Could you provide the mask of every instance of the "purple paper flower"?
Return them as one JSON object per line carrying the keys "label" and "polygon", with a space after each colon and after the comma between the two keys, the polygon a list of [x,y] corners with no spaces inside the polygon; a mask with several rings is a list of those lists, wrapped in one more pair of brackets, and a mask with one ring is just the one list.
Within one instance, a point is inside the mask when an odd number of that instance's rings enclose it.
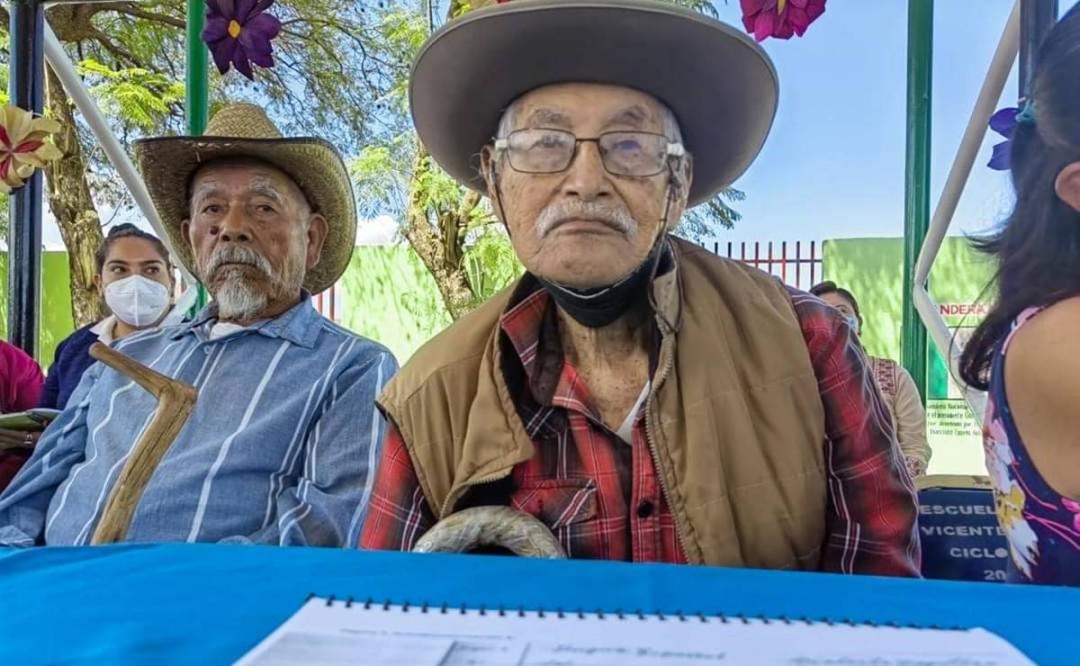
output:
{"label": "purple paper flower", "polygon": [[274,0],[207,0],[207,22],[201,36],[208,46],[219,71],[224,75],[232,65],[248,79],[254,80],[251,63],[266,68],[274,66],[271,41],[281,30],[280,20],[265,11],[273,4]]}
{"label": "purple paper flower", "polygon": [[1020,108],[1008,107],[998,111],[991,117],[989,125],[992,130],[1005,138],[1005,141],[994,146],[991,160],[988,164],[989,168],[1000,171],[1008,171],[1011,167],[1011,157],[1012,141],[1018,122],[1017,117],[1020,112]]}

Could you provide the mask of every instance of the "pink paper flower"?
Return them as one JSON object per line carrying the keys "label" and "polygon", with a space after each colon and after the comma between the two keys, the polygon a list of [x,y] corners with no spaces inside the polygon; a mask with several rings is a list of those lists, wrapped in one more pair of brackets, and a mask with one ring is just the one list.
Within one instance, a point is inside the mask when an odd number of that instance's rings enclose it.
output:
{"label": "pink paper flower", "polygon": [[795,35],[802,37],[810,24],[824,13],[826,0],[740,0],[745,28],[759,42],[769,37],[788,39]]}

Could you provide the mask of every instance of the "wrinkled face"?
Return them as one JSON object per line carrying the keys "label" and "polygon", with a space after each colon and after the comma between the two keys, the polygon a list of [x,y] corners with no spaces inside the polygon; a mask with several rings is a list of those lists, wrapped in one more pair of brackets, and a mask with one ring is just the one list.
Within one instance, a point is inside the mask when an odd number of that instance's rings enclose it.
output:
{"label": "wrinkled face", "polygon": [[102,296],[106,286],[134,275],[139,275],[163,285],[171,291],[173,286],[173,279],[167,262],[153,243],[145,239],[136,237],[121,237],[110,242],[107,255],[100,274],[94,278]]}
{"label": "wrinkled face", "polygon": [[191,184],[190,219],[183,223],[194,253],[200,278],[209,289],[218,305],[219,316],[224,320],[254,320],[264,313],[294,302],[299,297],[307,270],[317,265],[326,233],[326,222],[320,215],[312,214],[304,195],[290,178],[278,169],[256,161],[232,160],[210,163],[195,174]]}
{"label": "wrinkled face", "polygon": [[[483,152],[483,172],[494,207],[508,230],[517,255],[530,272],[552,282],[580,289],[611,285],[638,267],[645,259],[662,230],[669,180],[674,184],[666,226],[673,226],[683,214],[690,183],[691,158],[669,158],[664,153],[655,161],[656,149],[667,150],[667,143],[677,141],[671,123],[665,123],[666,109],[652,96],[626,87],[599,84],[567,83],[543,87],[527,93],[510,107],[510,128],[504,127],[502,139],[517,131],[518,140],[526,134],[522,130],[559,130],[585,140],[609,135],[602,143],[581,140],[568,167],[553,173],[522,173],[521,165],[554,169],[561,165],[558,159],[540,158],[526,163],[525,150],[557,152],[559,134],[530,133],[528,142],[510,141],[510,148],[498,151],[489,145]],[[610,171],[627,171],[643,153],[648,155],[646,163],[657,161],[659,172],[648,175],[613,175]],[[626,133],[666,134],[658,140]],[[607,153],[607,168],[602,158]]]}

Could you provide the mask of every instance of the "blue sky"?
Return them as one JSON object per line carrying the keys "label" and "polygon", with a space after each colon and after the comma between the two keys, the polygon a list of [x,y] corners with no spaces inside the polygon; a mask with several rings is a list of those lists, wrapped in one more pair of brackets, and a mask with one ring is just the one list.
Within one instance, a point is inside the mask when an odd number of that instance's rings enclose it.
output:
{"label": "blue sky", "polygon": [[[764,46],[774,60],[781,80],[781,101],[776,125],[761,157],[736,185],[747,193],[747,200],[737,205],[744,218],[733,231],[722,234],[721,240],[822,240],[832,238],[899,236],[903,233],[907,0],[830,0],[827,11],[801,39],[765,41]],[[933,120],[933,204],[938,196],[1014,0],[940,0],[936,3]],[[980,231],[1003,218],[1011,204],[1007,176],[985,168],[997,135],[987,137],[951,230],[953,234]],[[740,25],[739,0],[714,0],[722,19]],[[1017,89],[1015,70],[998,107],[1015,104]],[[60,242],[56,227],[46,220],[45,243],[53,248]],[[376,237],[389,220],[365,225]],[[1072,0],[1062,0],[1062,12],[1072,5]]]}
{"label": "blue sky", "polygon": [[[827,11],[800,40],[768,40],[763,44],[777,66],[781,84],[781,102],[776,125],[761,157],[737,185],[749,198],[738,206],[745,219],[724,240],[805,240],[873,236],[899,236],[903,234],[904,193],[907,0],[830,0]],[[1012,6],[1012,0],[940,0],[936,4],[934,50],[932,208],[937,199]],[[995,135],[986,139],[952,227],[953,233],[978,231],[1001,219],[1010,207],[1008,177],[986,168]],[[715,2],[723,19],[737,22],[740,13],[738,1]],[[999,107],[1014,105],[1017,93],[1015,68]]]}

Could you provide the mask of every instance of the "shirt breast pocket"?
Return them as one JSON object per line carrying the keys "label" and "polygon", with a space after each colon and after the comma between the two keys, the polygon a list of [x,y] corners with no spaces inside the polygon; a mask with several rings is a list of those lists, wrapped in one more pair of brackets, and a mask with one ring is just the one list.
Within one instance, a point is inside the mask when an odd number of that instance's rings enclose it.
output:
{"label": "shirt breast pocket", "polygon": [[572,534],[574,528],[596,518],[598,514],[597,486],[592,479],[557,479],[530,483],[518,487],[511,498],[511,507],[532,515],[548,526],[564,546]]}

